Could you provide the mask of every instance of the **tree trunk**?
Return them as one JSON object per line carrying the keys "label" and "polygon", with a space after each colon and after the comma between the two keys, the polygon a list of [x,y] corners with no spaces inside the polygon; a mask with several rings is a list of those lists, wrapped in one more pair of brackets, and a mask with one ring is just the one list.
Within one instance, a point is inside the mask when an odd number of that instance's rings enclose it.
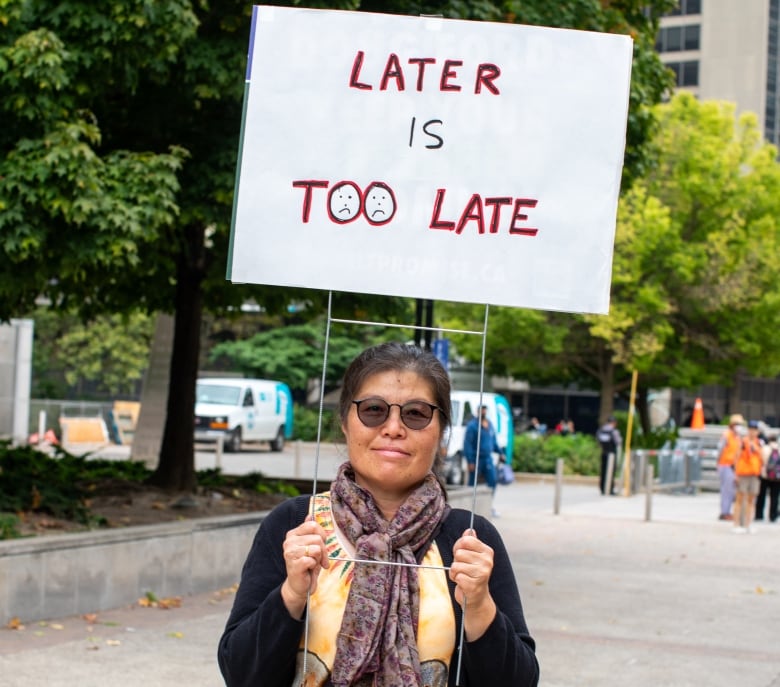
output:
{"label": "tree trunk", "polygon": [[648,389],[638,384],[635,401],[635,406],[637,417],[643,433],[646,436],[650,434],[652,428],[651,424],[648,401]]}
{"label": "tree trunk", "polygon": [[202,247],[203,231],[189,226],[185,231],[189,240],[188,250],[183,251],[178,260],[175,299],[175,321],[169,380],[170,378],[165,425],[158,466],[150,478],[150,483],[172,491],[193,491],[196,485],[194,458],[194,420],[195,392],[198,372],[203,302],[202,283],[203,278],[202,261]]}
{"label": "tree trunk", "polygon": [[599,370],[601,392],[600,397],[599,426],[603,424],[609,416],[613,414],[614,408],[615,383],[614,376],[614,365],[608,355],[605,355]]}

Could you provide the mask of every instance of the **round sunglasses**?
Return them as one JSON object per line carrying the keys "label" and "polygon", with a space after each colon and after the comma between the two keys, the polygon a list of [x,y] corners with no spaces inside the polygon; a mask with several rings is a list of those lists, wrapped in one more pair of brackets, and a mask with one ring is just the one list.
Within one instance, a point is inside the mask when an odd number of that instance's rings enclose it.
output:
{"label": "round sunglasses", "polygon": [[390,403],[381,398],[373,397],[364,399],[351,401],[356,405],[358,418],[367,427],[373,428],[381,425],[388,419],[391,407],[395,406],[399,408],[401,420],[406,427],[413,430],[421,430],[427,427],[432,420],[434,411],[438,410],[444,414],[443,410],[437,406],[423,401],[410,401],[404,404]]}

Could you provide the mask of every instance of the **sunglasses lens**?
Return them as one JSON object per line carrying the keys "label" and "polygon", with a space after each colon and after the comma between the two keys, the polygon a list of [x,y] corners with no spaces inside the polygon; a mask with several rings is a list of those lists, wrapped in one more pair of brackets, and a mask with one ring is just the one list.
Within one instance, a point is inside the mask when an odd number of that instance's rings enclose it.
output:
{"label": "sunglasses lens", "polygon": [[[389,417],[391,405],[382,399],[378,398],[371,398],[358,401],[352,401],[356,404],[358,417],[365,426],[373,428],[382,425]],[[420,401],[412,401],[400,406],[400,419],[409,429],[418,430],[423,429],[429,425],[432,419],[435,407]]]}
{"label": "sunglasses lens", "polygon": [[359,418],[364,425],[368,427],[375,427],[380,425],[388,418],[390,407],[386,402],[380,399],[367,399],[357,403],[357,410]]}
{"label": "sunglasses lens", "polygon": [[422,429],[428,426],[431,421],[433,413],[433,409],[427,404],[416,402],[410,402],[403,405],[401,409],[401,418],[405,425],[411,429]]}

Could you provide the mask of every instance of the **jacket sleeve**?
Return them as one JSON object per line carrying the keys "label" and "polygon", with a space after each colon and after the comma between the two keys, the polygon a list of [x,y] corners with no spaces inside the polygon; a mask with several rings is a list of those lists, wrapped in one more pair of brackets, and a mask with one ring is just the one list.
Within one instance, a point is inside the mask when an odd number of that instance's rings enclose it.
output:
{"label": "jacket sleeve", "polygon": [[[484,684],[484,677],[489,674],[491,687],[537,687],[539,679],[539,667],[535,652],[535,643],[529,632],[524,616],[520,596],[508,553],[497,530],[486,518],[474,515],[474,527],[478,537],[494,549],[494,566],[489,585],[491,594],[497,606],[496,617],[481,638],[471,642],[464,642],[460,679],[460,686],[474,686]],[[452,563],[452,546],[469,526],[471,514],[466,510],[453,509],[442,530],[443,538],[437,541],[446,566]],[[454,585],[449,581],[451,596],[459,632],[462,619],[461,609],[454,597]],[[457,647],[450,668],[449,685],[455,685],[458,666]]]}
{"label": "jacket sleeve", "polygon": [[464,437],[463,450],[465,456],[469,462],[475,462],[476,458],[476,439],[477,435],[476,426],[473,422],[469,422],[466,428]]}
{"label": "jacket sleeve", "polygon": [[262,521],[242,570],[240,582],[229,618],[218,646],[218,663],[227,687],[288,687],[292,684],[298,647],[304,623],[291,617],[281,599],[280,587],[287,575],[282,554],[282,544],[287,531],[301,523],[305,516],[308,497],[299,497],[282,502]]}

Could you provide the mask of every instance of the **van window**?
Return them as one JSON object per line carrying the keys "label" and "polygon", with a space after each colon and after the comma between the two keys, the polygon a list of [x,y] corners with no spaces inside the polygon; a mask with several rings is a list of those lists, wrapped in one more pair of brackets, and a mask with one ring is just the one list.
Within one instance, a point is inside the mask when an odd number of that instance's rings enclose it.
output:
{"label": "van window", "polygon": [[462,426],[466,426],[469,422],[474,416],[471,408],[471,404],[466,400],[463,416]]}
{"label": "van window", "polygon": [[246,389],[244,396],[243,403],[243,407],[249,407],[254,406],[254,402],[252,393],[251,389]]}
{"label": "van window", "polygon": [[198,384],[196,388],[196,402],[235,406],[237,405],[240,397],[240,388],[236,387],[210,384]]}

